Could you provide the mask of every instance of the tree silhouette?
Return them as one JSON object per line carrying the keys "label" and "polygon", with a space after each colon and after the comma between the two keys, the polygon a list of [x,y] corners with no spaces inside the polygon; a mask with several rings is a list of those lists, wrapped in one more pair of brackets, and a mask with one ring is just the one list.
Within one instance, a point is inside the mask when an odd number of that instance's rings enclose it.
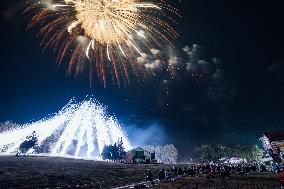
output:
{"label": "tree silhouette", "polygon": [[112,147],[105,145],[102,151],[101,155],[103,160],[111,160],[111,148]]}
{"label": "tree silhouette", "polygon": [[103,160],[107,160],[123,162],[124,157],[125,159],[126,154],[125,147],[124,149],[122,138],[117,142],[112,145],[105,145],[101,154]]}
{"label": "tree silhouette", "polygon": [[118,146],[118,158],[120,162],[122,162],[126,155],[126,152],[124,147],[123,144],[122,137],[119,142],[118,140],[117,148]]}

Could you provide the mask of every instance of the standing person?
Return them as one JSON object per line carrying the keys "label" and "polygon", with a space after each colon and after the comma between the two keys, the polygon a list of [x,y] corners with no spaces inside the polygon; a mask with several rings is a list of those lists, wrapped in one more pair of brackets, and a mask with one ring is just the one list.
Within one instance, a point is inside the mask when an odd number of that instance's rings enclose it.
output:
{"label": "standing person", "polygon": [[182,168],[180,166],[178,169],[178,176],[182,176],[183,172]]}
{"label": "standing person", "polygon": [[163,169],[159,171],[159,177],[160,183],[162,180],[163,182],[165,178],[165,174],[166,174],[164,169]]}
{"label": "standing person", "polygon": [[146,177],[146,183],[148,181],[152,182],[153,180],[153,174],[151,170],[152,169],[148,169],[148,173]]}
{"label": "standing person", "polygon": [[280,183],[281,189],[284,189],[284,167],[282,166],[278,172],[279,181]]}

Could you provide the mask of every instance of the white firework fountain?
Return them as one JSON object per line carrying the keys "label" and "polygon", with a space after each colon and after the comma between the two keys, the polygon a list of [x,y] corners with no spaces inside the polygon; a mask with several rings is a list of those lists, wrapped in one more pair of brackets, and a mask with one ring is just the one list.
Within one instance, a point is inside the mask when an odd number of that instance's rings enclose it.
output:
{"label": "white firework fountain", "polygon": [[110,116],[106,115],[106,108],[95,100],[91,99],[77,103],[72,99],[64,108],[57,113],[42,120],[26,124],[14,129],[0,133],[0,153],[8,154],[15,153],[21,144],[26,138],[30,134],[35,131],[38,137],[38,143],[41,148],[48,149],[47,152],[50,156],[65,156],[77,158],[98,158],[100,155],[105,145],[113,144],[119,140],[122,140],[125,149],[129,150],[131,147],[126,134],[114,116]]}

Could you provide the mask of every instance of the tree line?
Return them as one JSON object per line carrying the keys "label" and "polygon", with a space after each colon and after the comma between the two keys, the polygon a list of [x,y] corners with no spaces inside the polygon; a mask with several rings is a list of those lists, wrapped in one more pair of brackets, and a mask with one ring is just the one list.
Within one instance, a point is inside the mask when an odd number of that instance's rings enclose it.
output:
{"label": "tree line", "polygon": [[242,158],[246,159],[248,163],[260,162],[262,158],[263,154],[263,150],[262,150],[256,145],[242,145],[228,146],[220,144],[216,145],[209,144],[207,145],[201,145],[187,151],[179,155],[179,161],[184,162],[192,161],[203,162],[217,162],[222,158],[228,157],[227,158],[233,157]]}

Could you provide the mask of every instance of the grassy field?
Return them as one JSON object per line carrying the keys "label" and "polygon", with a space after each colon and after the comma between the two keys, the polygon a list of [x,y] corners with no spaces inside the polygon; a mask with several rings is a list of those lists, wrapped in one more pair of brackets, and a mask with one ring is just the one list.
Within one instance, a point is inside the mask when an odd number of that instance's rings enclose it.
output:
{"label": "grassy field", "polygon": [[[148,168],[152,169],[155,175],[157,175],[158,170],[170,166],[162,165],[129,165],[114,163],[101,162],[97,161],[79,160],[61,158],[47,157],[24,157],[0,156],[0,188],[8,189],[9,188],[82,188],[109,188],[127,185],[136,182],[143,181]],[[260,174],[251,174],[246,178],[243,179],[236,175],[230,180],[223,181],[219,179],[210,180],[201,177],[191,178],[179,178],[176,182],[166,183],[162,183],[152,188],[196,188],[205,189],[230,188],[234,189],[247,188],[247,189],[262,188],[273,189],[278,187],[276,174],[262,173]]]}

